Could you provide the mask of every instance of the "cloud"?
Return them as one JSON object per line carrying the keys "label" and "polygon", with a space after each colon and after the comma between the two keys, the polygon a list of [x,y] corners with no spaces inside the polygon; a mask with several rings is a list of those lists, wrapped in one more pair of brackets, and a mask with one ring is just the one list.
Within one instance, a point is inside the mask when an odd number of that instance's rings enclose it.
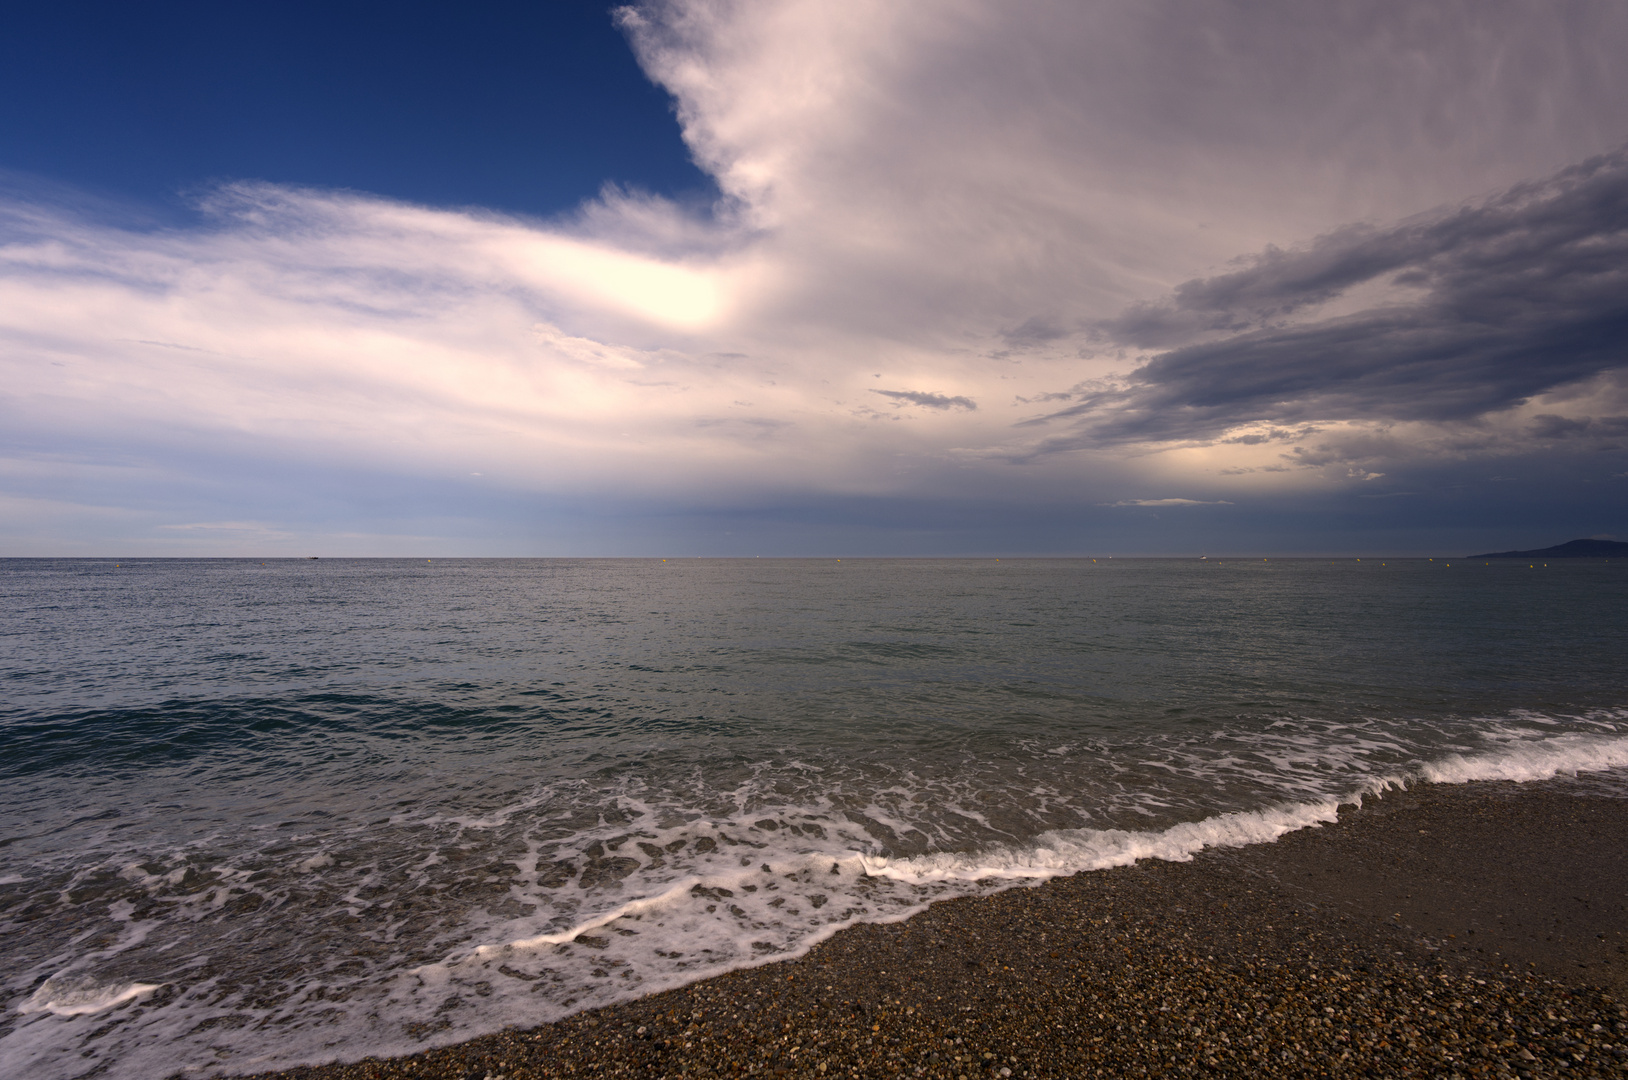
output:
{"label": "cloud", "polygon": [[[1331,233],[1296,251],[1269,249],[1230,274],[1187,282],[1164,301],[1134,307],[1097,325],[1101,333],[1126,345],[1213,337],[1159,354],[1132,372],[1122,387],[1045,418],[1091,417],[1084,431],[1102,441],[1213,438],[1243,423],[1298,424],[1354,420],[1467,420],[1523,404],[1540,395],[1628,366],[1628,152],[1620,151],[1566,169],[1548,181],[1516,186],[1480,203],[1385,229],[1359,226]],[[1383,277],[1402,283],[1418,295],[1339,317],[1283,324],[1277,321]],[[1554,416],[1534,425],[1535,434],[1575,429],[1579,424]]]}
{"label": "cloud", "polygon": [[1587,434],[1628,435],[1628,416],[1592,417],[1588,416],[1570,417],[1545,413],[1532,416],[1528,429],[1533,438],[1547,440],[1568,439]]}
{"label": "cloud", "polygon": [[977,409],[975,402],[964,396],[948,396],[937,393],[914,391],[874,390],[870,392],[893,399],[896,403],[906,403],[937,410],[945,410],[956,408],[972,411]]}
{"label": "cloud", "polygon": [[[1247,421],[1297,425],[1332,420],[1464,420],[1517,406],[1563,386],[1628,368],[1628,153],[1621,151],[1567,169],[1548,181],[1519,185],[1479,204],[1381,230],[1365,226],[1326,235],[1300,251],[1269,250],[1232,274],[1186,283],[1159,305],[1142,305],[1098,326],[1103,333],[1129,344],[1225,332],[1222,336],[1162,353],[1131,373],[1123,390],[1053,416],[1098,414],[1090,432],[1100,438],[1209,438]],[[1274,320],[1323,303],[1384,275],[1421,295],[1337,318],[1273,325]],[[1549,417],[1548,433],[1576,423]]]}
{"label": "cloud", "polygon": [[224,522],[209,522],[161,525],[161,528],[171,530],[192,531],[264,532],[268,529],[264,523],[256,522],[226,521]]}
{"label": "cloud", "polygon": [[[207,189],[190,221],[164,224],[56,193],[0,192],[0,481],[28,494],[141,492],[163,525],[239,520],[297,533],[307,508],[292,494],[284,517],[249,503],[217,508],[249,473],[368,498],[396,486],[495,507],[518,534],[539,505],[793,503],[822,500],[1003,500],[1041,506],[1188,505],[1125,497],[1170,485],[1214,506],[1257,493],[1399,482],[1408,461],[1474,461],[1545,443],[1569,452],[1622,437],[1623,158],[1592,157],[1627,138],[1628,8],[1620,4],[1424,6],[1365,0],[1196,5],[1186,0],[932,0],[908,6],[876,0],[652,0],[618,15],[647,73],[671,94],[689,147],[725,195],[715,207],[687,207],[618,187],[550,221],[264,182]],[[100,468],[141,477],[142,483],[80,482]],[[401,509],[403,536],[430,528]]]}
{"label": "cloud", "polygon": [[1209,505],[1233,505],[1230,501],[1222,500],[1209,501],[1179,498],[1165,498],[1161,499],[1140,499],[1122,500],[1102,505],[1119,507],[1128,506],[1151,507],[1163,507]]}

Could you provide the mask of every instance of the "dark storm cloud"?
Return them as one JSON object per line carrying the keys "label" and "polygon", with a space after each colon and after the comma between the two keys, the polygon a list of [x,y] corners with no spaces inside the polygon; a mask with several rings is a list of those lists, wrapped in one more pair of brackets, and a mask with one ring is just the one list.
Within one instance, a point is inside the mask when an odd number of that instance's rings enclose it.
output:
{"label": "dark storm cloud", "polygon": [[976,410],[977,406],[972,399],[962,396],[948,396],[937,393],[913,391],[872,390],[872,392],[891,399],[898,403],[906,403],[932,409],[945,410],[952,408],[960,408],[968,410]]}
{"label": "dark storm cloud", "polygon": [[1628,435],[1628,416],[1595,417],[1566,417],[1554,414],[1540,414],[1533,417],[1528,429],[1530,434],[1536,439],[1551,440],[1567,439],[1583,435],[1596,435],[1615,436]]}
{"label": "dark storm cloud", "polygon": [[[1070,443],[1208,438],[1241,423],[1358,420],[1461,421],[1521,404],[1535,396],[1628,365],[1628,150],[1576,165],[1543,182],[1519,185],[1482,203],[1386,228],[1353,226],[1332,233],[1297,251],[1269,249],[1233,273],[1187,282],[1164,303],[1136,306],[1095,328],[1117,344],[1145,347],[1174,346],[1132,373],[1125,388],[1097,393],[1031,424],[1080,416],[1087,425]],[[1370,283],[1421,290],[1399,302],[1341,317],[1290,323],[1292,317]]]}

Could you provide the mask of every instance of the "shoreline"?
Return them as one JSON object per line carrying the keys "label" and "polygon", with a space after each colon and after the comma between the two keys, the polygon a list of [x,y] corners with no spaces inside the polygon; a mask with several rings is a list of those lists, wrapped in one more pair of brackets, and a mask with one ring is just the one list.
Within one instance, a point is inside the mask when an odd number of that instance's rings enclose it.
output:
{"label": "shoreline", "polygon": [[[1149,861],[937,904],[903,922],[851,926],[800,958],[733,972],[527,1030],[512,1029],[412,1055],[258,1073],[260,1080],[351,1080],[392,1077],[527,1080],[533,1077],[1043,1077],[1207,1075],[1338,1076],[1621,1076],[1628,1069],[1628,800],[1619,777],[1414,786],[1343,809],[1337,823],[1290,833],[1271,843],[1202,852],[1186,863]],[[209,1067],[176,1075],[217,1075]]]}

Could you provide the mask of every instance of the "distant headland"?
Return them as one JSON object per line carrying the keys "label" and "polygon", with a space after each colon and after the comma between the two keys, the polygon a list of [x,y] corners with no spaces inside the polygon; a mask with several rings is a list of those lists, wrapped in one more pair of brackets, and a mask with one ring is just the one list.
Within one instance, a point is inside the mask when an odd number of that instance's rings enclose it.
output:
{"label": "distant headland", "polygon": [[1537,550],[1497,552],[1471,556],[1466,558],[1581,558],[1628,557],[1628,542],[1594,539],[1577,539],[1559,545]]}

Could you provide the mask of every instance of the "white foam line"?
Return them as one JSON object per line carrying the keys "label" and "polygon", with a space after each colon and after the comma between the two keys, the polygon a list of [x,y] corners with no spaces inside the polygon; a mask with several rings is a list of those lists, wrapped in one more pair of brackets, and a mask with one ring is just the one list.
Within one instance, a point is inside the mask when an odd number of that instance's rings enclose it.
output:
{"label": "white foam line", "polygon": [[539,935],[498,945],[480,946],[474,952],[475,957],[483,957],[510,950],[532,949],[569,942],[579,936],[624,917],[653,910],[682,897],[698,884],[704,884],[701,877],[692,875],[681,880],[668,889],[658,894],[633,900],[565,930],[556,933]]}
{"label": "white foam line", "polygon": [[76,1016],[103,1011],[129,1000],[149,994],[160,988],[160,984],[133,983],[99,983],[87,977],[73,977],[60,974],[47,980],[17,1010],[23,1014],[46,1012],[61,1016]]}
{"label": "white foam line", "polygon": [[[735,875],[691,875],[680,879],[662,892],[632,900],[594,916],[567,929],[504,943],[477,947],[471,955],[482,958],[509,951],[533,949],[570,942],[578,936],[607,925],[619,919],[658,910],[684,898],[698,885],[704,888],[728,888],[738,885],[741,880],[756,876],[756,871],[746,871]],[[841,858],[816,852],[803,854],[791,860],[780,860],[782,867],[800,862],[813,862],[823,865],[828,858],[837,866],[847,865],[847,869],[866,873],[866,856],[856,854]]]}
{"label": "white foam line", "polygon": [[1496,754],[1482,755],[1453,754],[1420,768],[1420,778],[1431,782],[1458,783],[1480,780],[1532,781],[1628,766],[1628,737],[1571,736],[1561,735],[1539,742],[1514,743]]}
{"label": "white foam line", "polygon": [[1195,853],[1209,847],[1237,847],[1272,841],[1291,831],[1335,821],[1340,805],[1356,802],[1360,796],[1302,804],[1291,804],[1262,810],[1233,812],[1195,822],[1180,823],[1162,831],[1101,830],[1083,829],[1054,831],[1037,837],[1033,845],[1020,848],[1004,846],[987,851],[976,862],[954,855],[929,855],[894,861],[882,857],[862,856],[867,874],[915,884],[946,880],[975,881],[988,879],[1041,880],[1086,871],[1128,865],[1145,858],[1189,862]]}
{"label": "white foam line", "polygon": [[1454,784],[1482,780],[1538,781],[1566,775],[1628,767],[1628,737],[1569,735],[1507,746],[1487,754],[1452,754],[1438,761],[1420,764],[1411,774],[1378,775],[1342,797],[1223,814],[1154,831],[1075,829],[1044,833],[1022,848],[1004,845],[985,851],[976,862],[959,855],[928,855],[899,860],[860,855],[866,874],[917,884],[946,880],[973,881],[988,879],[1041,880],[1080,872],[1128,865],[1146,857],[1181,862],[1207,847],[1228,848],[1272,842],[1291,831],[1335,822],[1341,805],[1359,805],[1363,797],[1422,782]]}

